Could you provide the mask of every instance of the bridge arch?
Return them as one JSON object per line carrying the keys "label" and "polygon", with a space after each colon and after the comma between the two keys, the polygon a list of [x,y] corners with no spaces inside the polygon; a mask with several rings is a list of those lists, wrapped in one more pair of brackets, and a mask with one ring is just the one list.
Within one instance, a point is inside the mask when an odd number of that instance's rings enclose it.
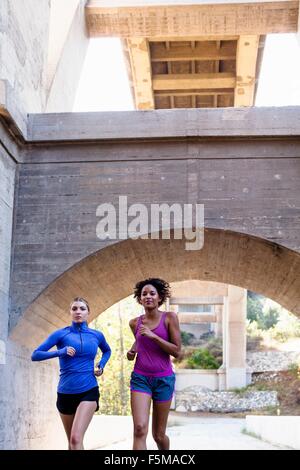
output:
{"label": "bridge arch", "polygon": [[68,310],[70,299],[81,294],[89,300],[91,307],[91,320],[115,303],[130,294],[134,285],[138,280],[151,276],[156,276],[164,278],[171,282],[193,279],[226,283],[254,291],[272,299],[300,317],[300,254],[270,241],[246,234],[225,230],[206,228],[204,236],[204,247],[197,251],[185,251],[185,240],[141,239],[130,239],[110,245],[86,257],[62,274],[44,290],[39,295],[29,306],[11,332],[11,339],[31,349],[44,339],[54,329],[64,327],[69,321]]}

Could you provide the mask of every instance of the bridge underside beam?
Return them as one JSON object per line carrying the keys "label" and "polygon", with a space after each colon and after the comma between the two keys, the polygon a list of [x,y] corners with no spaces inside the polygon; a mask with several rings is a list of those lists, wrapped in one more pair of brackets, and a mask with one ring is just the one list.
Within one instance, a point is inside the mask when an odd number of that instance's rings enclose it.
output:
{"label": "bridge underside beam", "polygon": [[99,0],[90,0],[86,7],[86,16],[87,26],[90,36],[95,37],[105,36],[130,37],[165,37],[211,35],[240,35],[244,34],[257,35],[276,33],[289,33],[297,31],[298,23],[299,2],[290,0],[285,1],[236,3],[181,5],[163,5],[115,7],[103,6],[103,2]]}

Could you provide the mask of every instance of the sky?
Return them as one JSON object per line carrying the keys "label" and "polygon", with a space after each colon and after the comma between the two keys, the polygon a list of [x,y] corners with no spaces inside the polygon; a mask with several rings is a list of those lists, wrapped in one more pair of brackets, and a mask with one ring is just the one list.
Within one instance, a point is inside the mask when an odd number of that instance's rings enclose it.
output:
{"label": "sky", "polygon": [[[130,89],[120,40],[116,38],[99,38],[91,39],[87,55],[82,72],[73,111],[77,112],[84,111],[112,111],[133,110],[134,106]],[[300,105],[300,41],[295,34],[275,34],[267,36],[264,51],[256,99],[255,106],[279,106]]]}
{"label": "sky", "polygon": [[91,39],[78,88],[73,111],[77,112],[84,111],[110,111],[133,110],[134,105],[130,90],[126,67],[121,46],[121,42],[119,38],[98,38]]}

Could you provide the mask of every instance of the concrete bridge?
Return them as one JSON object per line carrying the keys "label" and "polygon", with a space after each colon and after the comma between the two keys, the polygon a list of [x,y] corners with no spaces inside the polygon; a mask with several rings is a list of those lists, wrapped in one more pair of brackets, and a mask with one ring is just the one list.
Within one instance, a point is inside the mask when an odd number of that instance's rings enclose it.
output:
{"label": "concrete bridge", "polygon": [[[31,114],[18,121],[17,112],[14,116],[9,100],[0,125],[1,278],[1,415],[5,424],[0,440],[4,448],[44,448],[54,446],[57,421],[55,409],[56,366],[52,363],[31,365],[29,359],[32,348],[54,329],[65,326],[68,322],[68,303],[73,296],[83,295],[90,300],[93,318],[119,300],[130,294],[135,281],[150,275],[160,276],[172,282],[193,279],[222,282],[252,290],[271,298],[298,315],[300,311],[300,234],[299,230],[300,200],[300,110],[296,107],[281,108],[207,109],[111,113],[61,114]],[[204,247],[197,251],[184,250],[185,239],[150,239],[98,240],[96,233],[98,204],[109,202],[117,205],[119,195],[128,195],[128,204],[142,203],[149,207],[151,203],[204,203],[205,219]]]}
{"label": "concrete bridge", "polygon": [[[30,363],[31,350],[50,332],[67,324],[69,300],[76,295],[84,295],[90,300],[93,318],[118,300],[130,294],[135,281],[150,275],[165,277],[168,281],[199,280],[226,283],[261,293],[275,300],[296,314],[300,315],[300,220],[300,109],[296,107],[282,108],[253,108],[185,109],[119,113],[45,114],[50,112],[71,111],[89,42],[85,12],[87,0],[26,0],[26,8],[20,8],[20,2],[2,0],[0,4],[1,34],[0,67],[0,449],[57,448],[61,428],[55,408],[57,361],[37,364]],[[128,204],[143,203],[148,209],[152,203],[204,203],[205,219],[204,248],[197,251],[186,251],[184,239],[115,239],[103,241],[96,237],[97,207],[103,203],[118,204],[119,195],[128,195]],[[263,35],[273,32],[298,32],[299,1],[267,3],[249,0],[246,6],[239,5],[234,15],[237,21],[211,22],[212,16],[204,15],[203,28],[218,28],[213,31],[197,28],[196,34],[234,36],[241,35]],[[248,72],[243,74],[238,66],[237,95],[247,97],[254,82]],[[192,33],[173,20],[162,24],[163,28],[176,23],[178,31],[151,31],[152,36]],[[258,20],[254,22],[249,3],[262,3]],[[233,15],[232,7],[218,5],[224,19]],[[216,5],[198,7],[214,16]],[[193,19],[195,7],[186,5]],[[145,34],[131,30],[132,37]]]}

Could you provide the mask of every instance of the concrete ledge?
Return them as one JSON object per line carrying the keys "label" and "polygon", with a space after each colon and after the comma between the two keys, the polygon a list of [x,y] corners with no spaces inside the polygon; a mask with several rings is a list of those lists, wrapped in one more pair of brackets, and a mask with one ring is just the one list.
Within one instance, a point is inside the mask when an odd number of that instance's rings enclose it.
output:
{"label": "concrete ledge", "polygon": [[221,138],[226,139],[251,137],[256,138],[284,138],[300,136],[300,106],[278,107],[266,107],[179,109],[144,111],[102,112],[74,113],[55,113],[27,114],[19,110],[13,91],[8,81],[0,79],[0,116],[5,120],[14,135],[22,139],[24,143],[53,142],[67,142],[100,141],[115,142],[127,140],[138,140],[195,139]]}
{"label": "concrete ledge", "polygon": [[202,138],[265,137],[271,137],[275,138],[282,137],[300,136],[300,106],[290,107],[272,107],[226,108],[180,109],[145,111],[106,112],[37,114],[30,114],[28,118],[28,141],[33,142],[83,141],[116,141],[132,139],[143,139]]}
{"label": "concrete ledge", "polygon": [[201,386],[209,389],[214,391],[219,390],[218,370],[198,369],[176,369],[176,376],[175,391],[178,392],[182,391],[188,387],[195,386]]}
{"label": "concrete ledge", "polygon": [[20,110],[20,104],[16,101],[15,97],[15,93],[10,83],[6,80],[0,79],[0,117],[4,118],[9,127],[15,135],[23,140],[27,140],[27,115],[24,111]]}
{"label": "concrete ledge", "polygon": [[262,439],[271,443],[289,447],[295,449],[300,449],[300,416],[246,416],[246,432],[253,433]]}
{"label": "concrete ledge", "polygon": [[[5,153],[11,157],[14,162],[19,163],[23,162],[23,158],[22,145],[20,145],[20,135],[18,131],[14,132],[13,130],[13,126],[10,126],[9,121],[4,115],[4,109],[0,107],[0,149]],[[23,145],[23,140],[21,136],[22,143]]]}

